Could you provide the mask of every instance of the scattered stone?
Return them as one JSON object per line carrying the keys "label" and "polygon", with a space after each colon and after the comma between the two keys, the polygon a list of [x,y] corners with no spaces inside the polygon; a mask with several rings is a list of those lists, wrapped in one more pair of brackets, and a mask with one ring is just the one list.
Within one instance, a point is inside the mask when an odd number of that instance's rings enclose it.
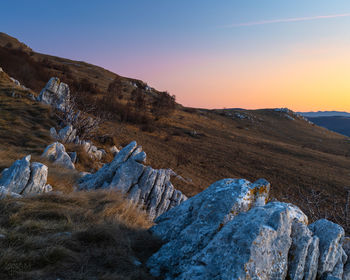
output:
{"label": "scattered stone", "polygon": [[48,190],[46,186],[47,179],[48,173],[48,167],[41,163],[35,162],[33,163],[32,163],[30,168],[31,172],[29,180],[26,187],[25,188],[20,194],[26,195],[29,194],[35,194],[45,192],[49,191]]}
{"label": "scattered stone", "polygon": [[22,195],[29,195],[42,193],[51,191],[53,189],[48,188],[46,184],[47,180],[48,170],[47,166],[37,162],[30,163],[31,156],[29,155],[20,160],[15,161],[13,165],[9,168],[3,170],[1,174],[0,183],[0,198],[4,198],[6,196],[20,197]]}
{"label": "scattered stone", "polygon": [[59,139],[58,133],[57,132],[55,128],[53,127],[51,127],[50,130],[50,135],[54,140],[58,141]]}
{"label": "scattered stone", "polygon": [[64,83],[60,82],[59,78],[54,77],[49,80],[49,81],[46,85],[42,90],[38,98],[38,101],[53,106],[57,109],[62,111],[66,110],[69,104],[70,97],[70,93],[68,85]]}
{"label": "scattered stone", "polygon": [[65,148],[63,144],[58,142],[55,142],[47,147],[42,155],[42,156],[55,164],[56,164],[69,169],[75,169],[74,163],[72,161],[70,156],[66,153]]}
{"label": "scattered stone", "polygon": [[110,151],[114,156],[119,153],[119,149],[115,146],[114,146],[110,148]]}
{"label": "scattered stone", "polygon": [[112,162],[106,164],[94,174],[84,176],[79,183],[79,189],[83,190],[106,189],[110,189],[118,191],[122,193],[135,203],[144,205],[151,218],[155,218],[166,211],[178,205],[183,201],[187,199],[182,193],[174,189],[169,179],[173,173],[166,169],[156,170],[142,164],[146,160],[146,155],[134,140],[119,152],[115,157]]}
{"label": "scattered stone", "polygon": [[67,125],[67,126],[60,130],[58,134],[58,139],[56,140],[60,141],[65,144],[66,143],[70,143],[74,142],[74,141],[76,137],[76,131],[73,127],[72,125]]}

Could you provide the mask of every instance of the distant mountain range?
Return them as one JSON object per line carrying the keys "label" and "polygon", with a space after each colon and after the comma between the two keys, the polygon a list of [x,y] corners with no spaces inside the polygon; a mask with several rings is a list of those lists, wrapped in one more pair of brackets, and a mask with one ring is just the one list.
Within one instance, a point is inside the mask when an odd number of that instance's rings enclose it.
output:
{"label": "distant mountain range", "polygon": [[321,126],[333,131],[350,137],[350,113],[345,112],[333,111],[320,111],[316,112],[303,112],[299,114],[301,114],[309,120],[317,125]]}
{"label": "distant mountain range", "polygon": [[299,112],[299,114],[303,115],[303,116],[308,118],[311,117],[311,118],[318,117],[330,117],[339,116],[346,117],[350,117],[350,113],[346,112],[334,111],[319,111],[315,112]]}

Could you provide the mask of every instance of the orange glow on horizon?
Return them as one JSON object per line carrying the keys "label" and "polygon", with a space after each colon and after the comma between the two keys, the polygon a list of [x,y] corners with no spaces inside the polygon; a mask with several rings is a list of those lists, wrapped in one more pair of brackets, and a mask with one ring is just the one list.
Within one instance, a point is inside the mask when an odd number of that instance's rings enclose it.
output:
{"label": "orange glow on horizon", "polygon": [[264,57],[260,54],[246,62],[243,58],[231,57],[218,57],[202,59],[200,55],[187,61],[179,61],[175,59],[171,62],[170,66],[156,74],[157,80],[151,85],[159,89],[169,90],[172,94],[176,94],[178,102],[188,107],[217,108],[245,108],[249,109],[287,107],[295,111],[308,111],[329,110],[350,111],[350,55],[347,49],[333,46],[328,48],[312,48],[306,49],[296,48],[286,54],[273,56],[272,55]]}

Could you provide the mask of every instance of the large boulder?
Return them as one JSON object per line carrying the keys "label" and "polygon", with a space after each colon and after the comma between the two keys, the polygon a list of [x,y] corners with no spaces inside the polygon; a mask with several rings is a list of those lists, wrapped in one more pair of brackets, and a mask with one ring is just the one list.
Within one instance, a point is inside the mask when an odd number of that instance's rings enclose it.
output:
{"label": "large boulder", "polygon": [[270,186],[268,182],[262,179],[254,183],[241,179],[226,179],[215,183],[204,191],[164,213],[155,220],[155,225],[150,229],[151,233],[162,240],[164,244],[159,251],[149,258],[147,265],[152,275],[169,280],[190,280],[211,279],[215,280],[250,279],[264,280],[277,279],[309,280],[322,279],[340,279],[347,280],[347,254],[350,250],[350,241],[343,238],[344,234],[343,228],[327,220],[320,220],[308,226],[308,218],[299,208],[291,204],[276,202],[266,203]]}
{"label": "large boulder", "polygon": [[68,107],[69,106],[70,94],[69,86],[67,84],[60,82],[60,79],[56,77],[52,77],[45,86],[40,93],[39,98],[38,96],[38,101],[53,106],[57,109],[63,111],[65,111]]}
{"label": "large boulder", "polygon": [[[207,238],[206,242],[193,247],[190,240],[185,234],[190,234],[188,229],[189,225],[183,229],[178,237],[167,243],[154,255],[148,260],[147,264],[153,274],[157,276],[166,274],[167,279],[179,279],[183,280],[204,279],[222,280],[237,279],[286,279],[288,272],[288,256],[292,243],[291,231],[295,223],[304,223],[304,219],[300,219],[294,215],[295,207],[285,203],[275,202],[263,206],[255,207],[248,211],[240,213]],[[180,240],[186,241],[180,248],[176,247]],[[202,235],[202,231],[198,231],[198,235]],[[202,222],[206,221],[204,216]]]}
{"label": "large boulder", "polygon": [[31,157],[26,155],[23,159],[15,161],[13,165],[9,168],[5,169],[1,174],[0,183],[1,188],[0,191],[0,197],[3,197],[7,195],[13,196],[24,195],[37,194],[49,191],[50,189],[46,183],[47,181],[48,170],[47,166],[37,162],[31,163],[30,161]]}
{"label": "large boulder", "polygon": [[71,158],[66,151],[64,146],[62,143],[56,142],[52,144],[48,146],[47,146],[42,156],[55,164],[59,165],[68,169],[75,169],[74,163],[73,163]]}
{"label": "large boulder", "polygon": [[[90,174],[82,178],[79,183],[79,189],[83,190],[106,189],[110,189],[118,191],[122,193],[132,201],[138,204],[144,205],[150,216],[154,218],[166,211],[178,205],[183,201],[187,199],[182,193],[174,188],[170,180],[172,173],[168,170],[163,169],[159,170],[152,169],[151,167],[142,165],[146,159],[146,155],[134,140],[116,154],[112,162],[106,164],[94,174]],[[87,145],[87,149],[92,150]]]}

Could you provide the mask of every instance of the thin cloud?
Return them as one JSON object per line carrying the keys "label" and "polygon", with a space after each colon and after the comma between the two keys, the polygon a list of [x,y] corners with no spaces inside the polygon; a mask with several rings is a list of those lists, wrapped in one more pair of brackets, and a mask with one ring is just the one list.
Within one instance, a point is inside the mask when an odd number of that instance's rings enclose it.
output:
{"label": "thin cloud", "polygon": [[253,22],[249,22],[233,24],[224,26],[221,28],[232,28],[236,27],[253,26],[271,24],[280,23],[299,22],[304,21],[308,21],[324,19],[337,18],[346,17],[350,17],[350,13],[347,13],[343,14],[336,14],[332,15],[316,16],[307,17],[289,18],[284,19],[266,20]]}

